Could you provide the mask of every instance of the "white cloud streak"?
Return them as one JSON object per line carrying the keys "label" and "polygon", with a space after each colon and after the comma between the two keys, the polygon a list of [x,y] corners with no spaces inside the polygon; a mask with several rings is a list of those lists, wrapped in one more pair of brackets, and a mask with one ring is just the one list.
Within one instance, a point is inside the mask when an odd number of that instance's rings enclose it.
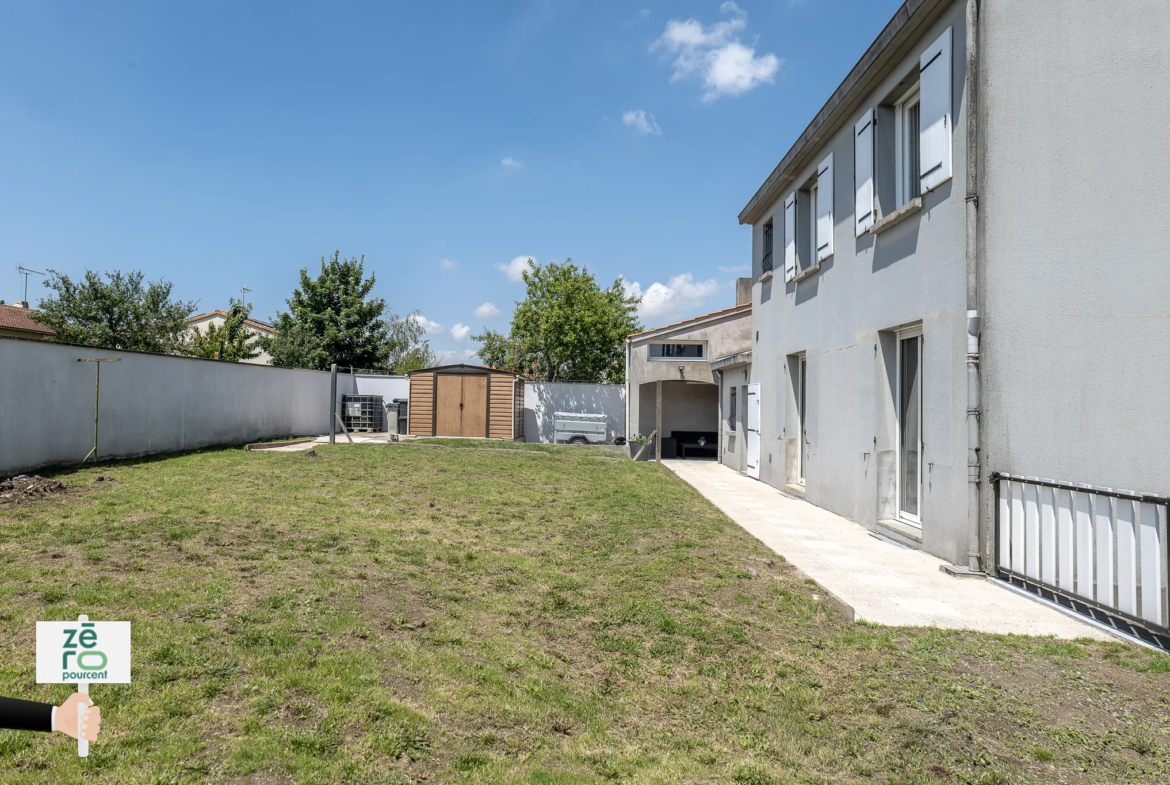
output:
{"label": "white cloud streak", "polygon": [[436,352],[438,366],[458,362],[465,362],[477,356],[477,349],[454,349],[450,350],[440,350]]}
{"label": "white cloud streak", "polygon": [[622,284],[627,294],[642,297],[637,313],[647,327],[659,326],[693,316],[700,312],[706,299],[721,292],[721,285],[714,279],[695,281],[691,273],[687,272],[671,277],[666,284],[655,282],[645,289],[637,282],[629,282],[623,277]]}
{"label": "white cloud streak", "polygon": [[623,112],[622,119],[623,124],[632,128],[638,133],[644,135],[661,135],[661,130],[653,114],[641,109]]}
{"label": "white cloud streak", "polygon": [[693,18],[681,21],[676,19],[669,20],[663,33],[651,46],[651,51],[661,51],[674,57],[672,81],[696,77],[702,82],[704,89],[702,100],[707,103],[723,96],[735,96],[749,91],[762,84],[772,84],[782,62],[776,55],[769,53],[757,56],[753,41],[751,46],[743,44],[738,36],[747,26],[747,14],[732,1],[728,0],[720,8],[721,13],[730,14],[732,18],[706,26]]}
{"label": "white cloud streak", "polygon": [[742,264],[744,265],[730,266],[717,266],[719,271],[730,274],[733,273],[750,272],[751,268],[751,264]]}
{"label": "white cloud streak", "polygon": [[423,328],[426,334],[438,335],[444,333],[444,327],[440,324],[427,318],[420,314],[414,314],[407,318],[415,322]]}
{"label": "white cloud streak", "polygon": [[496,316],[500,314],[500,310],[495,305],[490,302],[486,302],[475,309],[473,313],[476,317],[483,318],[488,318]]}
{"label": "white cloud streak", "polygon": [[510,156],[507,156],[501,160],[500,165],[508,169],[520,168],[523,165],[520,161]]}
{"label": "white cloud streak", "polygon": [[452,327],[450,331],[452,337],[457,341],[461,341],[467,338],[471,330],[469,326],[464,325],[460,323],[458,323]]}
{"label": "white cloud streak", "polygon": [[448,258],[444,258],[439,261],[439,266],[444,269],[453,269],[458,266],[457,262]]}
{"label": "white cloud streak", "polygon": [[533,262],[535,262],[535,258],[527,255],[522,255],[513,258],[508,264],[496,263],[494,267],[504,273],[509,280],[515,282],[523,281],[523,272],[531,268]]}

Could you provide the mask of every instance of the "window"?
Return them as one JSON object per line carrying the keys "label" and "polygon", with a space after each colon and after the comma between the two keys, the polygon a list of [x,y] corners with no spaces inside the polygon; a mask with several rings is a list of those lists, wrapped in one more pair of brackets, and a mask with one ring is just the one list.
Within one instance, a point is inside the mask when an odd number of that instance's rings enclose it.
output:
{"label": "window", "polygon": [[895,125],[897,196],[897,202],[900,207],[920,195],[920,89],[916,86],[895,106]]}
{"label": "window", "polygon": [[705,359],[705,344],[701,343],[650,343],[649,348],[649,360],[677,360],[700,361]]}
{"label": "window", "polygon": [[773,222],[771,219],[765,223],[763,228],[762,249],[762,261],[761,266],[762,272],[768,272],[773,270],[773,262],[772,258],[773,250]]}
{"label": "window", "polygon": [[922,336],[919,327],[898,333],[897,373],[898,377],[898,517],[915,525],[921,526],[922,453]]}
{"label": "window", "polygon": [[733,386],[730,389],[730,397],[728,413],[728,426],[729,430],[736,431],[737,392],[737,388]]}

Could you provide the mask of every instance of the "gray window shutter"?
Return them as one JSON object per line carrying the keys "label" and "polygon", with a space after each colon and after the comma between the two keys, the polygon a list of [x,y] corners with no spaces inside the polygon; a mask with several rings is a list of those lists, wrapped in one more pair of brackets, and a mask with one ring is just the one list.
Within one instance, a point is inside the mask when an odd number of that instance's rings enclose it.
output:
{"label": "gray window shutter", "polygon": [[822,161],[818,168],[817,188],[816,247],[815,259],[819,262],[833,254],[834,219],[833,214],[834,195],[833,190],[833,154],[829,153],[828,157]]}
{"label": "gray window shutter", "polygon": [[940,37],[922,54],[920,62],[920,171],[921,193],[926,193],[952,177],[952,153],[951,148],[952,126],[952,27],[948,27]]}
{"label": "gray window shutter", "polygon": [[784,201],[784,273],[786,282],[793,280],[796,274],[796,195],[794,191]]}
{"label": "gray window shutter", "polygon": [[854,129],[855,175],[855,235],[860,237],[873,225],[875,217],[874,202],[874,134],[875,112],[871,107],[856,124]]}

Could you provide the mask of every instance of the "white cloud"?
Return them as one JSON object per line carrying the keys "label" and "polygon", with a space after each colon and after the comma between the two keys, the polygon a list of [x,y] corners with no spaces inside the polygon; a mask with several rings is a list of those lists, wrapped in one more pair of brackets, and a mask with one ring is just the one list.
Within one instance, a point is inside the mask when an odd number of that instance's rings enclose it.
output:
{"label": "white cloud", "polygon": [[533,262],[535,262],[535,258],[530,256],[522,255],[513,258],[508,264],[497,263],[493,266],[503,272],[509,280],[516,282],[523,280],[523,272],[531,268]]}
{"label": "white cloud", "polygon": [[632,282],[622,279],[622,285],[627,294],[642,297],[638,310],[639,316],[648,327],[658,326],[692,316],[701,310],[705,299],[719,293],[722,288],[716,279],[695,282],[690,272],[672,276],[666,285],[657,281],[645,289],[637,282]]}
{"label": "white cloud", "polygon": [[427,318],[420,314],[415,314],[407,317],[421,326],[427,334],[442,334],[445,328],[440,324]]}
{"label": "white cloud", "polygon": [[730,274],[733,273],[750,272],[751,268],[751,264],[742,264],[744,265],[730,266],[717,266],[719,271]]}
{"label": "white cloud", "polygon": [[488,318],[496,316],[500,314],[500,310],[493,304],[489,302],[486,302],[475,309],[473,313],[476,317],[483,318]]}
{"label": "white cloud", "polygon": [[648,113],[641,109],[623,112],[622,121],[624,125],[632,127],[637,133],[645,135],[661,135],[661,130],[656,121],[655,117],[652,113]]}
{"label": "white cloud", "polygon": [[757,56],[754,46],[744,45],[737,36],[746,27],[747,14],[734,3],[729,0],[720,7],[721,13],[730,14],[732,18],[706,26],[693,18],[683,21],[672,19],[668,21],[664,32],[651,46],[651,51],[662,51],[674,56],[672,82],[696,76],[704,85],[703,101],[708,102],[725,95],[739,95],[765,83],[772,84],[782,61],[772,53]]}
{"label": "white cloud", "polygon": [[454,269],[458,264],[457,262],[448,258],[444,258],[439,261],[439,266],[444,269]]}
{"label": "white cloud", "polygon": [[522,166],[522,163],[518,160],[510,156],[507,156],[501,160],[500,165],[506,168],[518,168]]}
{"label": "white cloud", "polygon": [[460,350],[455,349],[451,350],[440,350],[436,352],[437,362],[438,365],[450,364],[457,362],[465,362],[477,356],[477,349],[464,349]]}
{"label": "white cloud", "polygon": [[457,341],[462,341],[470,334],[471,327],[458,323],[451,328],[450,332],[453,338]]}

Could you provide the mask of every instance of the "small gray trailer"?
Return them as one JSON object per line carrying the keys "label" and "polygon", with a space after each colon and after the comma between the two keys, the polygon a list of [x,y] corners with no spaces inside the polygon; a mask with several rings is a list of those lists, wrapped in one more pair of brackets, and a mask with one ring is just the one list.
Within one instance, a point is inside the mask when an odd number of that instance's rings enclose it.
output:
{"label": "small gray trailer", "polygon": [[582,444],[601,444],[607,442],[607,414],[590,414],[554,412],[554,442],[559,443]]}

